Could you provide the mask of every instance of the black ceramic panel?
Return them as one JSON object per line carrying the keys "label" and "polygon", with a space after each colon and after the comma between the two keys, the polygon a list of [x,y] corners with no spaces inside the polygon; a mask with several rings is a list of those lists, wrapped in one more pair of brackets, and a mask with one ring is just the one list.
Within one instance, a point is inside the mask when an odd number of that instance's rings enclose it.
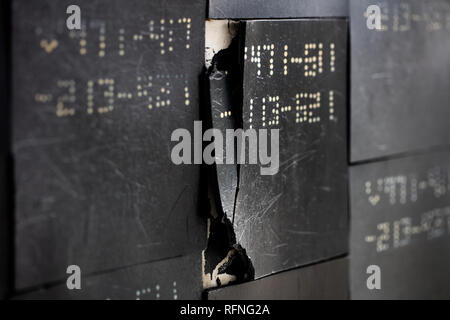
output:
{"label": "black ceramic panel", "polygon": [[10,46],[10,12],[9,1],[2,1],[0,4],[0,155],[2,156],[6,154],[8,147],[8,141],[9,137],[8,128],[9,124],[8,113],[8,104],[9,74],[9,66],[8,62]]}
{"label": "black ceramic panel", "polygon": [[[236,129],[236,123],[234,119],[236,110],[233,110],[232,104],[233,104],[232,98],[233,90],[232,86],[233,79],[230,79],[225,72],[217,71],[209,76],[210,99],[211,111],[212,127],[221,131],[225,140],[227,129],[232,130]],[[236,164],[226,164],[226,148],[223,149],[223,158],[218,160],[223,163],[215,165],[215,174],[217,178],[217,193],[220,200],[221,208],[230,220],[233,216],[236,194],[238,169]],[[217,147],[223,147],[218,144]]]}
{"label": "black ceramic panel", "polygon": [[205,231],[197,217],[199,168],[193,165],[177,166],[171,162],[171,133],[179,127],[193,131],[193,121],[199,117],[198,96],[198,78],[202,69],[204,46],[204,17],[199,13],[205,10],[205,1],[147,1],[139,0],[127,1],[83,0],[77,2],[81,10],[81,30],[69,31],[66,25],[68,1],[29,1],[15,0],[13,6],[14,28],[13,59],[13,143],[16,173],[16,288],[23,288],[63,279],[68,264],[77,264],[87,274],[182,255],[204,245]]}
{"label": "black ceramic panel", "polygon": [[10,281],[10,275],[9,273],[11,265],[11,261],[10,248],[11,244],[10,237],[11,236],[10,229],[10,220],[7,199],[8,201],[7,194],[8,189],[7,186],[7,162],[5,156],[0,156],[0,299],[4,297],[8,292]]}
{"label": "black ceramic panel", "polygon": [[345,300],[349,298],[348,260],[343,258],[287,271],[247,283],[237,285],[208,291],[208,300],[328,300],[332,299]]}
{"label": "black ceramic panel", "polygon": [[[351,42],[351,161],[355,162],[410,152],[450,143],[450,90],[450,2],[443,0],[432,0],[428,1],[414,0],[407,1],[401,0],[372,1],[368,0],[350,0]],[[375,15],[366,15],[368,5],[378,5],[381,16],[380,30],[368,28],[368,22],[372,28]]]}
{"label": "black ceramic panel", "polygon": [[[435,299],[450,298],[450,255],[450,152],[441,152],[427,155],[405,158],[362,165],[352,167],[350,173],[351,197],[351,282],[352,298],[359,299]],[[373,265],[380,267],[381,289],[368,290],[367,280],[371,274],[367,274],[367,268]],[[370,284],[374,283],[372,277]]]}
{"label": "black ceramic panel", "polygon": [[9,40],[10,36],[10,14],[9,1],[1,1],[0,6],[0,298],[3,298],[7,293],[10,282],[9,279],[9,274],[11,263],[10,249],[11,243],[10,239],[11,237],[10,222],[11,218],[9,210],[9,200],[8,196],[10,191],[9,184],[8,166],[9,142],[9,115],[8,90],[10,86],[8,61],[10,46]]}
{"label": "black ceramic panel", "polygon": [[66,284],[59,285],[46,289],[36,291],[26,294],[17,296],[16,299],[25,300],[55,299],[98,300],[197,300],[201,299],[202,290],[200,253],[187,256],[160,261],[131,267],[115,271],[87,277],[82,277],[81,286],[81,290],[69,290]]}
{"label": "black ceramic panel", "polygon": [[[337,19],[312,20],[246,21],[244,59],[243,94],[243,129],[279,129],[279,172],[273,175],[262,175],[261,166],[248,164],[240,166],[240,180],[234,222],[237,240],[247,251],[255,269],[255,277],[259,277],[347,253],[348,216],[347,211],[347,157],[346,124],[347,91],[346,87],[347,47],[347,21]],[[272,135],[269,130],[268,142]]]}
{"label": "black ceramic panel", "polygon": [[348,0],[279,0],[275,1],[269,0],[209,0],[209,19],[245,19],[268,18],[293,18],[316,17],[348,17]]}

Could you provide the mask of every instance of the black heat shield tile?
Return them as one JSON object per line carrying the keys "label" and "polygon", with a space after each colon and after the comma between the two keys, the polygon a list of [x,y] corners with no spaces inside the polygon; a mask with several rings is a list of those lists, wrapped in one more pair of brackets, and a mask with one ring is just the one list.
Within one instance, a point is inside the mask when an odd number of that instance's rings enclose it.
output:
{"label": "black heat shield tile", "polygon": [[10,228],[9,221],[11,220],[8,209],[8,195],[9,187],[8,183],[9,179],[7,166],[9,157],[9,111],[8,98],[9,80],[8,59],[10,46],[9,45],[9,35],[10,31],[9,20],[10,11],[9,5],[9,1],[1,1],[0,4],[0,299],[4,297],[7,293],[9,285],[9,269],[11,260],[10,257]]}
{"label": "black heat shield tile", "polygon": [[342,19],[307,20],[246,21],[243,87],[243,129],[280,129],[279,172],[272,176],[261,176],[259,165],[240,165],[240,181],[234,223],[237,240],[247,251],[255,270],[255,278],[337,256],[347,252],[348,229],[347,196],[347,157],[346,124],[347,89],[346,85],[347,49],[347,21]]}
{"label": "black heat shield tile", "polygon": [[213,290],[207,292],[208,300],[345,300],[349,299],[348,262],[347,258],[343,258],[334,260],[300,268],[272,275],[261,279],[246,283]]}
{"label": "black heat shield tile", "polygon": [[82,0],[77,2],[81,9],[82,30],[70,32],[66,27],[66,8],[72,1],[16,1],[13,5],[14,22],[13,135],[16,175],[16,288],[23,288],[61,280],[68,265],[75,264],[88,274],[181,255],[203,246],[206,230],[197,215],[199,166],[175,166],[171,160],[171,134],[175,128],[184,128],[193,131],[193,121],[199,117],[198,96],[198,78],[202,69],[204,42],[204,1],[171,0],[167,1],[130,1]]}
{"label": "black heat shield tile", "polygon": [[200,252],[186,256],[130,267],[112,272],[97,275],[82,277],[81,286],[81,290],[69,290],[65,283],[47,289],[43,289],[16,296],[14,299],[19,300],[128,300],[200,300],[202,295],[201,266]]}
{"label": "black heat shield tile", "polygon": [[9,80],[8,59],[10,47],[9,39],[10,35],[10,22],[9,20],[10,10],[8,1],[2,1],[0,4],[0,155],[3,156],[8,152],[9,137],[8,128],[9,124],[8,111],[8,98]]}
{"label": "black heat shield tile", "polygon": [[[443,0],[422,1],[418,0],[405,1],[397,0],[374,1],[368,0],[350,0],[351,19],[351,161],[354,162],[389,156],[450,143],[450,89],[450,2]],[[378,3],[381,13],[381,30],[368,30],[365,14],[368,6]]]}
{"label": "black heat shield tile", "polygon": [[[350,169],[351,232],[350,257],[351,291],[353,299],[450,299],[450,293],[450,208],[450,152],[440,152],[426,155],[354,166]],[[381,275],[381,290],[369,290],[366,283],[369,276],[366,272],[370,265],[380,266]]]}
{"label": "black heat shield tile", "polygon": [[275,1],[271,0],[209,0],[209,19],[231,19],[284,18],[326,17],[348,17],[348,0],[279,0]]}
{"label": "black heat shield tile", "polygon": [[[228,76],[226,72],[222,71],[215,71],[209,77],[209,82],[211,113],[210,115],[211,119],[212,127],[221,131],[224,138],[226,135],[226,129],[236,129],[236,122],[234,119],[236,111],[233,107],[232,95],[233,91],[233,79]],[[229,219],[232,219],[234,210],[236,194],[238,169],[236,164],[215,164],[215,173],[212,169],[213,174],[217,176],[217,191],[221,206],[222,211],[226,214]],[[224,160],[226,157],[226,149],[223,152]]]}
{"label": "black heat shield tile", "polygon": [[0,154],[0,299],[4,298],[8,292],[10,280],[9,268],[11,263],[10,248],[11,243],[10,240],[10,228],[8,212],[7,199],[7,172],[6,157]]}

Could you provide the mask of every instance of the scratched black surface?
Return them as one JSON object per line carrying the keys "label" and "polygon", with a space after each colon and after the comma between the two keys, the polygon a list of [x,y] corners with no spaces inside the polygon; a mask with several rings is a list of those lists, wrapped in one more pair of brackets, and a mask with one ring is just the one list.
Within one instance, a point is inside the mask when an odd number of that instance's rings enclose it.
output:
{"label": "scratched black surface", "polygon": [[[351,229],[350,260],[351,290],[353,299],[450,299],[450,277],[448,272],[450,265],[450,152],[437,152],[426,155],[355,166],[350,169]],[[371,264],[381,267],[381,290],[368,290],[366,283],[368,276],[366,270]],[[388,232],[381,226],[387,222],[389,226]]]}
{"label": "scratched black surface", "polygon": [[82,277],[81,286],[81,290],[68,290],[65,283],[47,289],[43,289],[21,295],[16,296],[15,299],[20,300],[46,300],[50,299],[63,300],[171,300],[200,300],[202,292],[201,267],[200,251],[198,253],[176,258],[144,264],[98,275]]}
{"label": "scratched black surface", "polygon": [[[236,124],[234,120],[234,111],[232,107],[232,100],[231,96],[232,88],[231,79],[223,72],[218,71],[212,74],[209,78],[211,109],[212,128],[219,129],[222,133],[225,140],[226,135],[226,129],[236,129]],[[219,198],[222,210],[227,215],[228,219],[232,219],[233,215],[236,195],[237,181],[237,175],[238,173],[236,164],[224,164],[215,164]],[[226,149],[223,153],[224,159],[226,159]]]}
{"label": "scratched black surface", "polygon": [[207,292],[208,300],[345,300],[349,299],[349,280],[348,269],[349,263],[347,258],[341,258],[284,272],[253,281],[245,283],[222,288],[211,290]]}
{"label": "scratched black surface", "polygon": [[7,97],[9,85],[8,78],[8,72],[7,68],[8,64],[7,59],[10,47],[9,44],[9,32],[10,34],[9,25],[9,5],[8,1],[2,1],[0,5],[0,155],[4,155],[7,151],[8,147],[8,130]]}
{"label": "scratched black surface", "polygon": [[9,83],[8,78],[8,65],[7,60],[9,48],[9,4],[7,0],[0,3],[0,298],[4,297],[7,292],[8,282],[9,277],[8,273],[10,262],[9,248],[10,244],[9,215],[8,217],[7,194],[8,190],[7,167],[9,143],[9,129],[8,94]]}
{"label": "scratched black surface", "polygon": [[[83,29],[71,36],[65,26],[67,1],[14,1],[14,52],[13,105],[14,127],[13,133],[16,177],[16,288],[24,288],[64,279],[67,265],[80,265],[84,275],[185,254],[204,244],[205,232],[197,217],[199,168],[195,166],[174,166],[170,159],[172,131],[177,128],[193,129],[193,120],[198,118],[198,77],[202,69],[204,20],[200,13],[205,11],[204,1],[118,1],[77,1],[81,8]],[[57,80],[75,80],[75,102],[66,97],[65,108],[74,108],[75,115],[58,117],[56,103],[69,89],[57,87]],[[109,103],[103,92],[111,85],[114,90],[114,110],[101,113],[99,107]],[[88,113],[88,81],[94,81],[93,114]],[[106,44],[104,57],[100,57],[102,25]],[[37,93],[51,95],[49,101],[35,102]],[[86,54],[82,55],[82,32],[86,33]],[[120,56],[120,36],[124,36],[124,55]],[[160,105],[168,98],[171,104]],[[190,18],[189,39],[186,38]]]}
{"label": "scratched black surface", "polygon": [[[347,24],[345,20],[326,19],[322,20],[246,21],[245,45],[247,49],[244,65],[244,86],[243,123],[244,129],[280,128],[280,168],[278,174],[271,176],[261,176],[259,165],[240,165],[240,187],[237,199],[234,225],[238,242],[246,249],[255,269],[255,276],[258,277],[347,253],[348,226],[347,199],[346,87],[347,41]],[[304,64],[288,64],[288,76],[283,75],[284,46],[288,45],[288,60],[299,56],[305,58],[305,45],[313,42],[317,44],[308,57],[318,54],[318,44],[323,43],[323,72],[315,77],[304,77]],[[314,117],[319,116],[321,121],[314,123],[296,123],[296,103],[298,99],[302,105],[314,100],[296,98],[296,93],[321,93],[320,107],[311,111]],[[257,76],[257,63],[251,63],[251,47],[260,45],[262,49],[265,44],[274,45],[274,58],[273,76],[269,73],[270,50],[261,50],[261,74]],[[268,102],[269,96],[279,96],[279,110],[291,105],[291,111],[279,113],[279,125],[270,125],[269,120],[274,120],[272,110],[277,104]],[[336,70],[332,73],[330,67],[331,43],[335,44]],[[334,119],[330,121],[329,90],[334,90]],[[266,127],[262,123],[262,98],[267,100]],[[250,110],[250,99],[254,100],[253,110]]]}
{"label": "scratched black surface", "polygon": [[0,256],[1,260],[0,263],[0,299],[4,297],[7,293],[8,289],[8,282],[9,277],[8,272],[8,267],[10,262],[10,258],[9,254],[8,245],[10,245],[9,238],[9,227],[7,215],[7,202],[6,194],[7,190],[6,185],[7,181],[6,176],[6,157],[0,155],[0,223]]}
{"label": "scratched black surface", "polygon": [[350,0],[351,15],[351,161],[360,161],[413,151],[435,146],[448,144],[450,140],[450,109],[448,105],[450,98],[450,20],[450,2],[441,0],[423,1],[418,0],[404,1],[400,0],[378,1],[383,16],[382,25],[388,29],[384,31],[374,31],[367,28],[364,14],[368,6],[374,4],[371,0]]}
{"label": "scratched black surface", "polygon": [[245,19],[268,18],[293,18],[316,17],[348,17],[348,0],[279,0],[275,1],[259,0],[248,0],[244,1],[240,0],[209,0],[209,19]]}

